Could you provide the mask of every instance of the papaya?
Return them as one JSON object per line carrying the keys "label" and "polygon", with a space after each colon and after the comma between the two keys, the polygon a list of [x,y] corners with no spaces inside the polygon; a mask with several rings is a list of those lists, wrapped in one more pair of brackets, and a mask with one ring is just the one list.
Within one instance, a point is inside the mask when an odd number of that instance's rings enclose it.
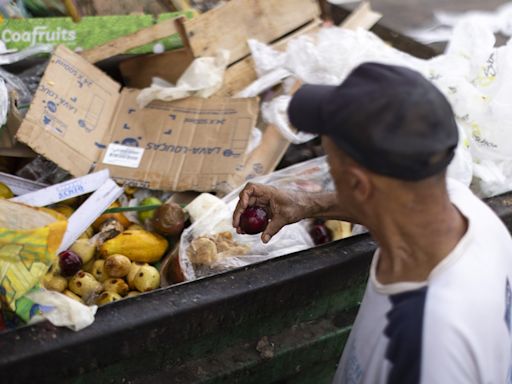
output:
{"label": "papaya", "polygon": [[159,261],[165,253],[168,246],[168,241],[160,235],[143,230],[127,230],[115,237],[103,243],[100,247],[100,253],[103,258],[116,254],[121,254],[127,256],[131,261],[153,263]]}

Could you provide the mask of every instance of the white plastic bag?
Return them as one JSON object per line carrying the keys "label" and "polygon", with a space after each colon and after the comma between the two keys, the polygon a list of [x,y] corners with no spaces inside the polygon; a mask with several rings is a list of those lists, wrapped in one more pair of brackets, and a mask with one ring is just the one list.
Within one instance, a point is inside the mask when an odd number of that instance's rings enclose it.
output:
{"label": "white plastic bag", "polygon": [[316,137],[315,135],[307,133],[294,131],[291,127],[289,120],[288,122],[287,110],[292,96],[284,95],[274,98],[273,100],[262,105],[262,115],[264,120],[269,124],[273,124],[285,139],[294,144],[299,144],[307,142]]}
{"label": "white plastic bag", "polygon": [[[186,280],[191,280],[235,268],[313,247],[314,243],[307,230],[307,225],[305,221],[286,226],[266,244],[261,243],[260,235],[238,235],[232,226],[232,215],[238,201],[238,196],[242,188],[242,186],[228,195],[223,200],[226,204],[225,208],[217,208],[205,214],[184,231],[181,237],[179,249],[179,261]],[[270,174],[253,179],[251,182],[271,185],[281,189],[300,190],[310,192],[316,192],[334,190],[333,184],[325,157],[320,157]],[[193,240],[207,236],[211,237],[224,232],[229,232],[238,246],[247,247],[243,254],[222,257],[208,265],[192,263],[187,252]]]}
{"label": "white plastic bag", "polygon": [[221,88],[223,82],[224,74],[226,68],[229,60],[229,51],[224,50],[220,50],[216,57],[201,57],[194,60],[180,78],[175,86],[160,79],[154,79],[153,84],[148,88],[143,89],[136,99],[141,108],[145,106],[155,99],[169,101],[180,99],[193,95],[206,98],[212,95]]}
{"label": "white plastic bag", "polygon": [[[364,62],[375,62],[404,66],[420,72],[443,92],[452,106],[458,125],[463,131],[456,155],[448,173],[466,184],[473,177],[471,185],[474,191],[484,197],[495,195],[512,189],[512,40],[505,46],[496,48],[493,30],[483,20],[471,18],[458,23],[453,31],[453,35],[445,54],[426,60],[419,59],[397,50],[385,43],[372,33],[361,29],[354,31],[334,27],[323,28],[314,36],[301,36],[290,41],[286,52],[272,52],[270,47],[254,49],[253,54],[256,64],[269,57],[275,57],[272,66],[260,69],[264,74],[281,68],[291,73],[294,78],[306,83],[333,85],[340,84],[355,67]],[[286,117],[287,99],[279,99],[264,106],[264,118],[278,127],[283,136],[293,143],[303,142],[306,138],[299,138],[289,126]],[[282,67],[277,66],[282,62]]]}

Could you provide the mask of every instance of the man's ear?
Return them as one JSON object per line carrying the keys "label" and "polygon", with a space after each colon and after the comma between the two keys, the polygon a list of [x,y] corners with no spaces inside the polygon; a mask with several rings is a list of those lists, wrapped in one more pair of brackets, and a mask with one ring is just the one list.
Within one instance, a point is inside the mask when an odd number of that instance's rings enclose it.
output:
{"label": "man's ear", "polygon": [[350,189],[353,195],[358,202],[362,203],[367,201],[370,197],[373,191],[373,185],[369,175],[358,167],[350,167],[347,171],[348,180]]}

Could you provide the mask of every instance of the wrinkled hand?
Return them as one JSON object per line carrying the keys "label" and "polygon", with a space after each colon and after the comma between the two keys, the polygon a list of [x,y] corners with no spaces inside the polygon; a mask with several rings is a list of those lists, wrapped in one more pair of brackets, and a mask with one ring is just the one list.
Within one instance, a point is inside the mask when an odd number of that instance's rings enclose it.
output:
{"label": "wrinkled hand", "polygon": [[238,233],[243,233],[240,227],[240,216],[247,207],[255,205],[263,207],[268,213],[270,220],[266,228],[260,237],[265,244],[286,225],[296,222],[304,218],[303,199],[299,193],[288,191],[279,190],[274,187],[258,184],[248,183],[239,195],[240,199],[235,209],[233,216],[233,225],[236,229]]}

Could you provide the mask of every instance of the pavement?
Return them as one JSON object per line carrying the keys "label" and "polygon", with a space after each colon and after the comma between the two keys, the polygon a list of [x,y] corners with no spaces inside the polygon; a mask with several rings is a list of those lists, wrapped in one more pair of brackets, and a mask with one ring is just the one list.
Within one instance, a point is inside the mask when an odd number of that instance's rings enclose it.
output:
{"label": "pavement", "polygon": [[370,0],[372,8],[383,14],[382,22],[387,26],[401,32],[412,28],[416,28],[429,25],[433,19],[433,11],[438,10],[457,12],[463,12],[473,10],[479,10],[492,11],[496,9],[500,6],[507,3],[509,1],[485,0],[486,1],[478,0]]}

